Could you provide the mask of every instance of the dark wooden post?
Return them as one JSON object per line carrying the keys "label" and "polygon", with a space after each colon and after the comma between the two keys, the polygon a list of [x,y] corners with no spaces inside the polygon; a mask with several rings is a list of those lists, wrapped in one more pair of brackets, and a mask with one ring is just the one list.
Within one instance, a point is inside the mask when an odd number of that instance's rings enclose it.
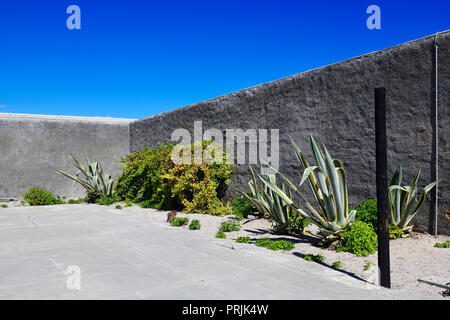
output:
{"label": "dark wooden post", "polygon": [[389,211],[388,196],[387,173],[387,149],[386,126],[386,88],[375,88],[375,124],[376,146],[376,179],[377,189],[378,225],[378,263],[380,274],[380,285],[387,288],[391,288],[390,273],[389,231]]}

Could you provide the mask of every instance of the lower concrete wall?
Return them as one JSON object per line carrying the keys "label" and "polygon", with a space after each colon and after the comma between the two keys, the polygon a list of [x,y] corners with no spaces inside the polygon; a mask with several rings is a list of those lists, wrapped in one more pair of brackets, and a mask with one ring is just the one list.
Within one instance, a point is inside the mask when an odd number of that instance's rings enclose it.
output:
{"label": "lower concrete wall", "polygon": [[[439,176],[442,180],[439,187],[439,199],[438,220],[439,232],[450,234],[450,222],[445,217],[445,212],[450,205],[450,31],[332,65],[226,95],[179,109],[130,123],[131,150],[135,151],[145,145],[156,146],[159,141],[167,142],[175,128],[185,128],[193,134],[194,121],[202,121],[204,130],[212,128],[224,129],[280,129],[280,171],[299,183],[302,171],[289,140],[290,135],[304,150],[308,159],[312,158],[307,135],[312,134],[327,146],[332,156],[342,159],[348,173],[350,202],[355,204],[364,199],[376,196],[375,167],[374,87],[386,87],[388,98],[388,148],[389,174],[393,173],[397,166],[402,165],[404,169],[404,183],[409,183],[420,168],[422,173],[419,183],[421,187],[430,182],[435,171],[435,157],[436,145],[433,138],[436,128],[434,120],[435,100],[435,44],[439,43]],[[247,189],[247,183],[250,178],[247,165],[236,165],[231,185],[238,188]],[[432,231],[434,213],[432,202],[428,200],[415,221]]]}
{"label": "lower concrete wall", "polygon": [[129,124],[131,120],[127,119],[50,116],[11,114],[0,114],[0,198],[21,198],[21,194],[31,187],[36,186],[42,186],[60,196],[77,197],[85,195],[84,191],[78,184],[74,184],[71,180],[56,173],[54,169],[60,169],[72,173],[76,173],[70,153],[75,155],[84,160],[84,150],[88,155],[91,161],[98,161],[106,172],[115,176],[120,173],[118,159],[130,152]]}

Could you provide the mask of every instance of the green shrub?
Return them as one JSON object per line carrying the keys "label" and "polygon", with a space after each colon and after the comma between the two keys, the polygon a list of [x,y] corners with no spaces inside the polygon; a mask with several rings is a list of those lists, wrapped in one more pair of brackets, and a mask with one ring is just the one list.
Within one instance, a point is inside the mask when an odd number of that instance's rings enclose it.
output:
{"label": "green shrub", "polygon": [[104,196],[97,199],[96,202],[98,204],[108,206],[117,202],[121,200],[120,197],[111,195],[113,196]]}
{"label": "green shrub", "polygon": [[[160,143],[158,148],[153,149],[145,147],[141,150],[130,154],[121,160],[123,172],[118,181],[116,190],[118,195],[127,200],[137,202],[147,201],[145,206],[158,209],[171,210],[178,210],[222,216],[232,214],[232,206],[223,204],[220,200],[225,194],[226,189],[230,181],[233,165],[226,163],[226,154],[223,154],[222,163],[211,163],[203,158],[202,163],[177,164],[172,161],[172,151],[176,154],[178,146],[169,143],[165,145]],[[216,148],[212,141],[205,141],[186,146],[186,150],[191,150],[191,159],[193,161],[194,149],[201,147],[203,155],[207,156],[207,151],[214,150],[210,153],[215,156]]]}
{"label": "green shrub", "polygon": [[437,243],[433,246],[435,247],[440,248],[450,248],[450,240],[448,240],[442,243]]}
{"label": "green shrub", "polygon": [[236,240],[237,243],[242,243],[251,244],[252,242],[251,238],[249,237],[238,237]]}
{"label": "green shrub", "polygon": [[356,211],[355,222],[360,221],[364,222],[368,224],[371,224],[376,231],[377,227],[377,199],[367,199],[369,200],[361,201],[360,204],[355,208],[354,208]]}
{"label": "green shrub", "polygon": [[226,222],[222,222],[219,228],[219,232],[231,232],[238,231],[241,229],[241,225],[238,222],[234,221],[224,221]]}
{"label": "green shrub", "polygon": [[188,218],[182,217],[174,217],[170,222],[171,225],[176,227],[180,227],[188,224]]}
{"label": "green shrub", "polygon": [[404,233],[403,230],[395,225],[390,225],[389,228],[389,235],[390,239],[397,239],[403,237]]}
{"label": "green shrub", "polygon": [[55,196],[49,191],[44,188],[38,187],[33,187],[28,190],[23,196],[24,197],[24,201],[27,203],[31,206],[52,205],[58,204],[62,204],[65,202],[61,200],[59,196]]}
{"label": "green shrub", "polygon": [[160,143],[157,148],[149,148],[145,146],[140,150],[129,154],[121,160],[123,173],[119,176],[116,187],[117,195],[123,199],[137,203],[146,201],[145,208],[168,209],[166,210],[177,209],[181,209],[181,204],[177,203],[177,200],[173,198],[170,188],[163,176],[168,169],[174,165],[170,160],[170,155],[174,145],[170,143],[166,145]]}
{"label": "green shrub", "polygon": [[150,200],[146,200],[140,203],[139,204],[140,207],[143,208],[154,208],[154,203]]}
{"label": "green shrub", "polygon": [[122,208],[122,206],[118,205],[117,206],[116,204],[115,209],[121,210]]}
{"label": "green shrub", "polygon": [[342,262],[340,261],[336,261],[332,263],[333,268],[337,269],[341,269],[342,267]]}
{"label": "green shrub", "polygon": [[2,204],[1,207],[4,208],[8,208],[8,205],[4,204]]}
{"label": "green shrub", "polygon": [[254,206],[250,200],[241,195],[242,196],[235,197],[232,204],[233,212],[235,215],[243,218],[247,218],[248,216],[254,214],[252,213],[258,210],[254,207]]}
{"label": "green shrub", "polygon": [[367,256],[376,252],[378,243],[377,242],[377,235],[373,229],[371,225],[361,221],[358,221],[350,226],[349,230],[345,231],[343,235],[343,238],[339,246],[337,251],[340,252],[344,251],[352,253],[359,256]]}
{"label": "green shrub", "polygon": [[215,237],[220,239],[224,239],[226,238],[226,234],[223,232],[218,232]]}
{"label": "green shrub", "polygon": [[197,219],[193,219],[195,220],[192,220],[189,226],[189,229],[192,230],[199,230],[201,227],[200,221]]}
{"label": "green shrub", "polygon": [[304,256],[304,260],[309,261],[320,263],[324,262],[325,261],[325,257],[322,255],[318,254],[318,255],[307,254]]}

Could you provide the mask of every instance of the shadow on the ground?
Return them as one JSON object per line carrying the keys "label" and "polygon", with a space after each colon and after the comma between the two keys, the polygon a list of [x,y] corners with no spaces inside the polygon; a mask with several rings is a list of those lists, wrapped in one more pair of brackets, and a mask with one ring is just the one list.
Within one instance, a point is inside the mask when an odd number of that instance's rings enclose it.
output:
{"label": "shadow on the ground", "polygon": [[[354,278],[361,281],[368,283],[368,281],[351,272],[346,271],[342,269],[338,269],[334,267],[323,262],[310,262],[312,263],[316,263],[334,270],[345,274]],[[293,255],[298,257],[304,259],[305,256],[306,255],[298,252],[294,252]]]}
{"label": "shadow on the ground", "polygon": [[[274,241],[278,240],[282,240],[289,241],[295,243],[308,243],[315,247],[320,247],[320,238],[308,235],[284,235],[280,234],[273,230],[269,229],[264,229],[258,228],[260,229],[254,229],[252,230],[248,229],[244,229],[245,232],[256,234],[254,235],[270,234],[273,236],[277,236],[269,238]],[[323,262],[311,262],[316,263],[347,275],[358,280],[368,283],[368,281],[353,273],[342,269],[338,269],[330,265]],[[300,258],[304,259],[305,255],[299,252],[294,252],[293,255]],[[259,239],[255,237],[252,241]]]}

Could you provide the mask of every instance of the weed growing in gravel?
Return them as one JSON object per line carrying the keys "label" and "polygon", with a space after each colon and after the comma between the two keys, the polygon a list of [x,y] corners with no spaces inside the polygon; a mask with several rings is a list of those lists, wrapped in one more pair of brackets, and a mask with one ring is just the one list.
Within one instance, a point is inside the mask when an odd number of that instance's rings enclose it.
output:
{"label": "weed growing in gravel", "polygon": [[364,266],[363,269],[367,271],[368,270],[371,268],[372,264],[371,262],[367,262]]}
{"label": "weed growing in gravel", "polygon": [[122,206],[118,205],[117,206],[116,204],[115,209],[121,210],[122,208]]}
{"label": "weed growing in gravel", "polygon": [[121,200],[120,197],[111,195],[109,196],[104,196],[97,199],[96,202],[98,204],[108,206],[117,202]]}
{"label": "weed growing in gravel", "polygon": [[201,227],[200,221],[197,219],[193,219],[189,226],[190,231],[191,230],[199,230]]}
{"label": "weed growing in gravel", "polygon": [[1,207],[3,208],[7,208],[9,207],[5,204],[2,204]]}
{"label": "weed growing in gravel", "polygon": [[81,198],[77,200],[75,199],[70,199],[68,200],[68,204],[80,204],[86,202],[84,198]]}
{"label": "weed growing in gravel", "polygon": [[332,266],[336,269],[341,269],[342,267],[342,262],[340,261],[336,261],[332,263]]}
{"label": "weed growing in gravel", "polygon": [[288,250],[292,250],[295,246],[292,242],[284,240],[277,240],[273,241],[268,238],[262,238],[255,241],[255,245],[260,247],[264,247],[268,249],[276,251],[279,250],[284,250],[284,251]]}
{"label": "weed growing in gravel", "polygon": [[176,217],[172,219],[170,223],[172,226],[179,227],[183,226],[188,224],[188,218],[182,217]]}
{"label": "weed growing in gravel", "polygon": [[224,221],[226,222],[222,222],[219,228],[219,232],[231,232],[238,231],[241,229],[241,225],[238,222],[234,221]]}
{"label": "weed growing in gravel", "polygon": [[404,233],[402,229],[395,225],[390,225],[389,228],[389,235],[390,239],[397,239],[403,237]]}
{"label": "weed growing in gravel", "polygon": [[224,239],[226,238],[226,234],[223,232],[218,232],[215,237],[220,239]]}
{"label": "weed growing in gravel", "polygon": [[317,255],[308,254],[304,256],[304,260],[309,261],[320,263],[326,260],[324,256],[319,254]]}
{"label": "weed growing in gravel", "polygon": [[238,237],[236,240],[237,243],[242,243],[251,244],[252,242],[251,238],[249,237]]}
{"label": "weed growing in gravel", "polygon": [[434,247],[441,248],[450,248],[450,240],[448,240],[442,243],[435,243]]}
{"label": "weed growing in gravel", "polygon": [[267,247],[270,243],[272,241],[268,238],[260,238],[255,241],[255,245],[261,247]]}

